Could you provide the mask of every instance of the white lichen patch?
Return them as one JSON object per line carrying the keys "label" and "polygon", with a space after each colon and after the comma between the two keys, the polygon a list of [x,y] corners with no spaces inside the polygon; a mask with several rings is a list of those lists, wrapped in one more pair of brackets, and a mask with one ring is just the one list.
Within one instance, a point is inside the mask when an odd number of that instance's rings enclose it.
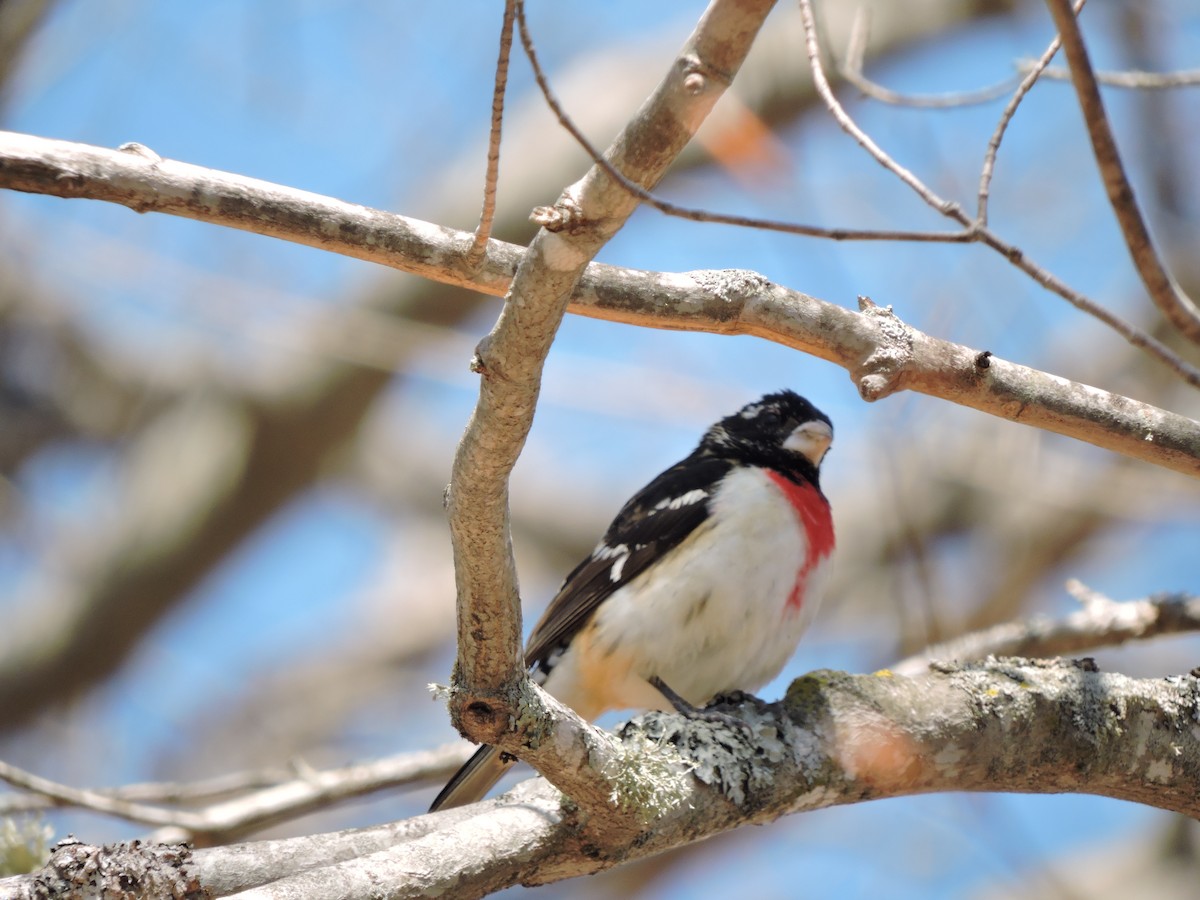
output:
{"label": "white lichen patch", "polygon": [[1175,780],[1174,769],[1166,760],[1152,760],[1146,768],[1145,773],[1145,778],[1148,782],[1155,783],[1169,783]]}
{"label": "white lichen patch", "polygon": [[[683,718],[668,714],[648,713],[635,720],[650,740],[668,744],[694,763],[690,771],[683,773],[718,791],[734,805],[745,806],[755,794],[771,792],[780,764],[793,754],[788,737],[779,733],[774,716],[751,701],[737,706],[738,716],[750,726],[750,735],[734,724],[698,718]],[[628,727],[621,733],[627,742],[634,738],[634,728]]]}
{"label": "white lichen patch", "polygon": [[790,744],[792,757],[796,765],[803,771],[814,771],[824,763],[824,755],[821,749],[821,742],[813,732],[808,730],[795,730],[790,736]]}
{"label": "white lichen patch", "polygon": [[1134,745],[1133,756],[1134,760],[1140,760],[1147,750],[1150,740],[1154,733],[1156,720],[1154,715],[1145,711],[1141,711],[1132,724],[1134,731]]}
{"label": "white lichen patch", "polygon": [[613,784],[610,800],[616,807],[641,811],[647,821],[673,811],[686,803],[689,792],[688,777],[693,768],[673,747],[661,740],[654,739],[641,732],[631,731],[625,738],[623,743],[601,769],[601,774]]}

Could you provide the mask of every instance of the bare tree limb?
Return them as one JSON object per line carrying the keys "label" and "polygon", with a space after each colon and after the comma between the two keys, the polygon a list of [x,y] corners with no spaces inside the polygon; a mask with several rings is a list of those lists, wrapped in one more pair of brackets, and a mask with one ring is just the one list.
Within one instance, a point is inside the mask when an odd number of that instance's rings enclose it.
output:
{"label": "bare tree limb", "polygon": [[[569,306],[572,312],[641,326],[731,334],[753,334],[807,352],[847,368],[865,398],[872,401],[900,389],[916,390],[1001,417],[1073,437],[1121,454],[1195,476],[1200,475],[1200,425],[1186,417],[1006,361],[915,331],[887,310],[870,306],[862,315],[774,284],[751,272],[654,273],[592,263],[580,281]],[[273,236],[397,268],[439,281],[498,296],[506,292],[524,250],[493,239],[482,267],[472,272],[463,262],[471,234],[281,186],[164,159],[154,163],[117,151],[0,131],[0,187],[59,196],[108,200],[140,210],[165,212]]]}
{"label": "bare tree limb", "polygon": [[[526,676],[521,644],[520,610],[508,517],[508,478],[531,426],[544,361],[563,315],[589,262],[635,210],[638,202],[595,166],[544,215],[544,226],[520,261],[495,328],[480,344],[471,366],[481,376],[479,401],[456,453],[447,501],[455,563],[459,641],[450,706],[453,723],[473,739],[512,749],[524,743],[506,735],[511,725],[541,705]],[[774,0],[713,0],[660,85],[614,141],[606,157],[612,166],[646,187],[657,184],[736,74]],[[571,761],[560,764],[556,753],[522,754],[583,803],[597,790],[577,777],[592,773]],[[576,741],[595,744],[603,739],[574,715],[558,716],[551,727],[584,728]],[[531,46],[522,3],[517,4],[517,24],[524,45]]]}
{"label": "bare tree limb", "polygon": [[[792,813],[876,799],[947,790],[1087,793],[1132,800],[1200,818],[1200,737],[1192,726],[1200,710],[1200,682],[1190,676],[1140,680],[1099,672],[1088,662],[993,659],[972,665],[942,665],[912,678],[888,672],[855,676],[821,670],[796,681],[780,703],[747,702],[734,708],[753,729],[754,738],[709,722],[654,712],[641,717],[621,732],[627,766],[607,817],[631,824],[625,831],[605,830],[602,816],[587,817],[543,781],[531,781],[494,800],[377,829],[196,851],[183,861],[185,873],[214,897],[237,895],[242,900],[396,898],[447,895],[469,899],[515,883],[541,884],[590,873],[697,841],[746,824],[763,824]],[[0,881],[2,900],[30,899],[35,879],[64,865],[58,854],[44,873]]]}
{"label": "bare tree limb", "polygon": [[1159,594],[1142,600],[1119,602],[1087,590],[1082,584],[1072,579],[1067,588],[1083,602],[1083,608],[1061,619],[1042,617],[999,625],[926,648],[890,668],[899,675],[916,675],[940,660],[971,661],[990,656],[1020,655],[1043,657],[1073,655],[1085,651],[1163,635],[1200,631],[1200,596],[1179,593]]}
{"label": "bare tree limb", "polygon": [[466,760],[469,748],[463,744],[454,744],[432,750],[404,753],[352,766],[328,770],[294,769],[289,776],[198,809],[184,809],[168,806],[193,795],[187,786],[138,786],[104,791],[75,788],[51,781],[0,761],[0,779],[47,801],[50,805],[80,808],[176,832],[175,840],[198,840],[213,843],[229,842],[270,826],[293,819],[335,803],[410,784],[448,777]]}
{"label": "bare tree limb", "polygon": [[[1105,86],[1133,90],[1170,90],[1200,86],[1200,70],[1191,69],[1168,72],[1152,72],[1136,70],[1126,71],[1098,71],[1094,72],[1097,83]],[[1071,81],[1072,75],[1068,68],[1051,67],[1043,70],[1042,77],[1062,81]],[[1018,70],[1024,72],[1029,71],[1036,63],[1030,60],[1021,60],[1018,64]]]}
{"label": "bare tree limb", "polygon": [[1167,272],[1151,238],[1127,176],[1107,117],[1097,81],[1074,13],[1068,0],[1046,0],[1063,43],[1073,82],[1104,186],[1136,269],[1151,299],[1171,324],[1192,342],[1200,344],[1200,310]]}
{"label": "bare tree limb", "polygon": [[850,136],[877,162],[911,189],[929,206],[962,226],[967,236],[992,248],[1044,287],[1062,297],[1082,311],[1103,322],[1135,346],[1140,347],[1167,366],[1189,384],[1200,388],[1200,370],[1190,365],[1163,343],[1069,286],[979,221],[972,222],[958,203],[942,198],[913,173],[893,159],[852,119],[834,95],[824,71],[816,21],[810,0],[798,0],[804,24],[806,48],[817,92],[841,129]]}

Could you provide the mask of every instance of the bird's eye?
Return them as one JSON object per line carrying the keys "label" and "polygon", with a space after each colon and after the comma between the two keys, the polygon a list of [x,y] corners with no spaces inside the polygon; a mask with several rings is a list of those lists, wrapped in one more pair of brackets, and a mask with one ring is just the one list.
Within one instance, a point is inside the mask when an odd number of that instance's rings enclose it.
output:
{"label": "bird's eye", "polygon": [[779,412],[773,409],[767,409],[760,414],[759,421],[761,425],[770,428],[776,427],[781,423],[782,418]]}

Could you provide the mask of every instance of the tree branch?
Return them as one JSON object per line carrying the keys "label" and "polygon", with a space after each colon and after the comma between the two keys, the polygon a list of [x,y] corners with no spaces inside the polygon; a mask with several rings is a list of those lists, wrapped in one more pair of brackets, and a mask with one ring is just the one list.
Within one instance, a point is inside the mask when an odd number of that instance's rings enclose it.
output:
{"label": "tree branch", "polygon": [[1171,324],[1192,342],[1200,344],[1200,310],[1167,272],[1155,248],[1126,174],[1105,110],[1098,83],[1074,13],[1068,0],[1046,0],[1057,27],[1103,183],[1134,265],[1151,299]]}
{"label": "tree branch", "polygon": [[[508,478],[531,427],[543,364],[563,315],[589,262],[635,210],[638,202],[595,165],[579,182],[566,189],[555,207],[544,212],[544,226],[520,261],[495,328],[479,345],[471,368],[481,375],[479,400],[456,453],[447,500],[457,581],[458,653],[450,702],[452,721],[471,738],[515,750],[526,745],[520,736],[508,736],[511,722],[526,722],[541,704],[526,677],[521,644],[521,619],[508,517]],[[774,0],[713,0],[658,88],[615,139],[607,154],[607,163],[647,188],[657,184],[736,74]],[[563,764],[547,767],[547,775],[573,781],[579,767]],[[516,4],[517,23],[524,46],[531,46],[522,3]],[[583,726],[575,716],[569,716],[551,725]],[[531,758],[556,764],[554,754]],[[534,727],[544,727],[541,716],[532,716]]]}
{"label": "tree branch", "polygon": [[[1200,370],[1190,365],[1161,341],[1130,323],[1071,287],[1034,261],[1019,248],[1009,243],[984,225],[981,220],[971,221],[959,203],[942,198],[913,173],[888,155],[849,115],[834,95],[824,71],[816,21],[810,0],[799,0],[805,34],[805,43],[816,90],[839,127],[859,144],[874,160],[904,183],[934,210],[963,226],[965,239],[977,241],[993,249],[1044,287],[1052,291],[1082,311],[1098,319],[1134,345],[1144,350],[1174,371],[1189,384],[1200,388]],[[1019,90],[1010,106],[1014,108],[1021,95]]]}
{"label": "tree branch", "polygon": [[[774,284],[751,272],[655,273],[591,263],[577,286],[569,307],[574,313],[647,327],[756,335],[815,355],[848,369],[866,399],[875,400],[895,390],[911,389],[1085,442],[1196,477],[1200,475],[1200,423],[1161,409],[1013,363],[912,330],[889,311],[870,306],[861,314]],[[471,234],[273,184],[167,160],[152,162],[128,153],[0,131],[0,186],[29,192],[112,201],[140,211],[165,212],[318,247],[492,295],[505,294],[525,250],[493,239],[482,265],[474,272],[463,262]]]}
{"label": "tree branch", "polygon": [[[1161,90],[1172,90],[1200,86],[1200,70],[1191,69],[1163,72],[1156,72],[1139,70],[1094,72],[1097,82],[1104,86],[1130,90],[1148,91]],[[1069,69],[1058,67],[1049,67],[1040,74],[1042,78],[1064,81],[1070,81],[1072,77]],[[1037,62],[1030,60],[1020,60],[1017,65],[1018,72],[1026,72],[1035,66]]]}
{"label": "tree branch", "polygon": [[[785,700],[772,704],[751,701],[733,708],[750,724],[754,737],[712,723],[659,713],[644,715],[621,731],[628,767],[620,773],[621,792],[608,817],[586,816],[543,781],[528,782],[495,800],[378,829],[197,851],[183,863],[187,874],[215,897],[236,895],[244,900],[393,898],[447,895],[469,899],[515,883],[541,884],[590,873],[706,838],[745,824],[762,824],[792,813],[870,800],[947,790],[1047,793],[1080,792],[1131,800],[1200,818],[1200,739],[1192,725],[1200,713],[1200,682],[1189,676],[1139,680],[1100,672],[1087,662],[996,659],[961,666],[941,665],[916,677],[815,672],[792,683]],[[0,882],[0,899],[30,898],[35,875]],[[621,819],[635,827],[622,832],[604,831],[596,820]],[[46,871],[61,865],[57,854]]]}
{"label": "tree branch", "polygon": [[[988,222],[988,207],[991,183],[1000,146],[1008,127],[1024,99],[1057,53],[1061,45],[1061,38],[1056,34],[1038,60],[1032,61],[1006,105],[988,142],[983,161],[977,195],[976,220],[985,227]],[[1076,0],[1075,11],[1080,10],[1086,0]]]}
{"label": "tree branch", "polygon": [[1136,601],[1118,602],[1090,591],[1073,579],[1067,589],[1083,602],[1083,608],[1063,618],[1038,617],[1024,621],[1005,623],[928,647],[892,666],[891,670],[900,675],[915,675],[943,660],[977,660],[989,656],[1013,655],[1045,657],[1071,655],[1098,648],[1116,646],[1131,640],[1143,640],[1163,635],[1200,631],[1200,596],[1178,593],[1160,594]]}
{"label": "tree branch", "polygon": [[501,135],[504,107],[504,100],[507,84],[513,25],[515,16],[516,0],[506,0],[500,37],[500,46],[495,73],[484,189],[480,220],[475,232],[472,244],[467,254],[467,266],[477,266],[482,260],[491,234],[495,211]]}
{"label": "tree branch", "polygon": [[32,808],[55,806],[80,808],[180,833],[177,838],[212,843],[228,842],[262,829],[350,799],[401,786],[448,777],[466,760],[466,746],[460,743],[432,750],[404,753],[356,765],[331,770],[293,770],[288,777],[276,777],[271,784],[259,784],[199,809],[179,809],[179,803],[192,802],[192,793],[186,785],[131,786],[112,790],[94,790],[75,788],[45,779],[0,760],[0,780],[29,792],[44,802]]}

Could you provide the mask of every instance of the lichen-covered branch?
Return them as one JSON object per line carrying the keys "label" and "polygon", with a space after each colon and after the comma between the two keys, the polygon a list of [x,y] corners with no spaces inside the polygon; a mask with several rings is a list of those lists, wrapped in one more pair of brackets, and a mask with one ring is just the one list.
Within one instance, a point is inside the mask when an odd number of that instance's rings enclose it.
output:
{"label": "lichen-covered branch", "polygon": [[[543,781],[532,781],[492,801],[411,820],[391,833],[383,829],[196,851],[184,864],[187,876],[219,897],[266,898],[475,897],[517,883],[540,884],[586,874],[709,837],[742,825],[766,823],[787,814],[876,799],[938,791],[1084,792],[1139,802],[1200,818],[1200,734],[1193,726],[1200,713],[1200,681],[1191,675],[1147,680],[1105,673],[1085,662],[994,659],[963,665],[942,664],[914,677],[816,672],[793,682],[784,700],[770,705],[752,700],[726,709],[746,719],[752,735],[715,723],[658,713],[643,715],[620,734],[625,753],[608,817],[587,816]],[[32,897],[28,878],[0,883],[2,900]],[[613,820],[626,823],[625,830],[604,827]]]}

